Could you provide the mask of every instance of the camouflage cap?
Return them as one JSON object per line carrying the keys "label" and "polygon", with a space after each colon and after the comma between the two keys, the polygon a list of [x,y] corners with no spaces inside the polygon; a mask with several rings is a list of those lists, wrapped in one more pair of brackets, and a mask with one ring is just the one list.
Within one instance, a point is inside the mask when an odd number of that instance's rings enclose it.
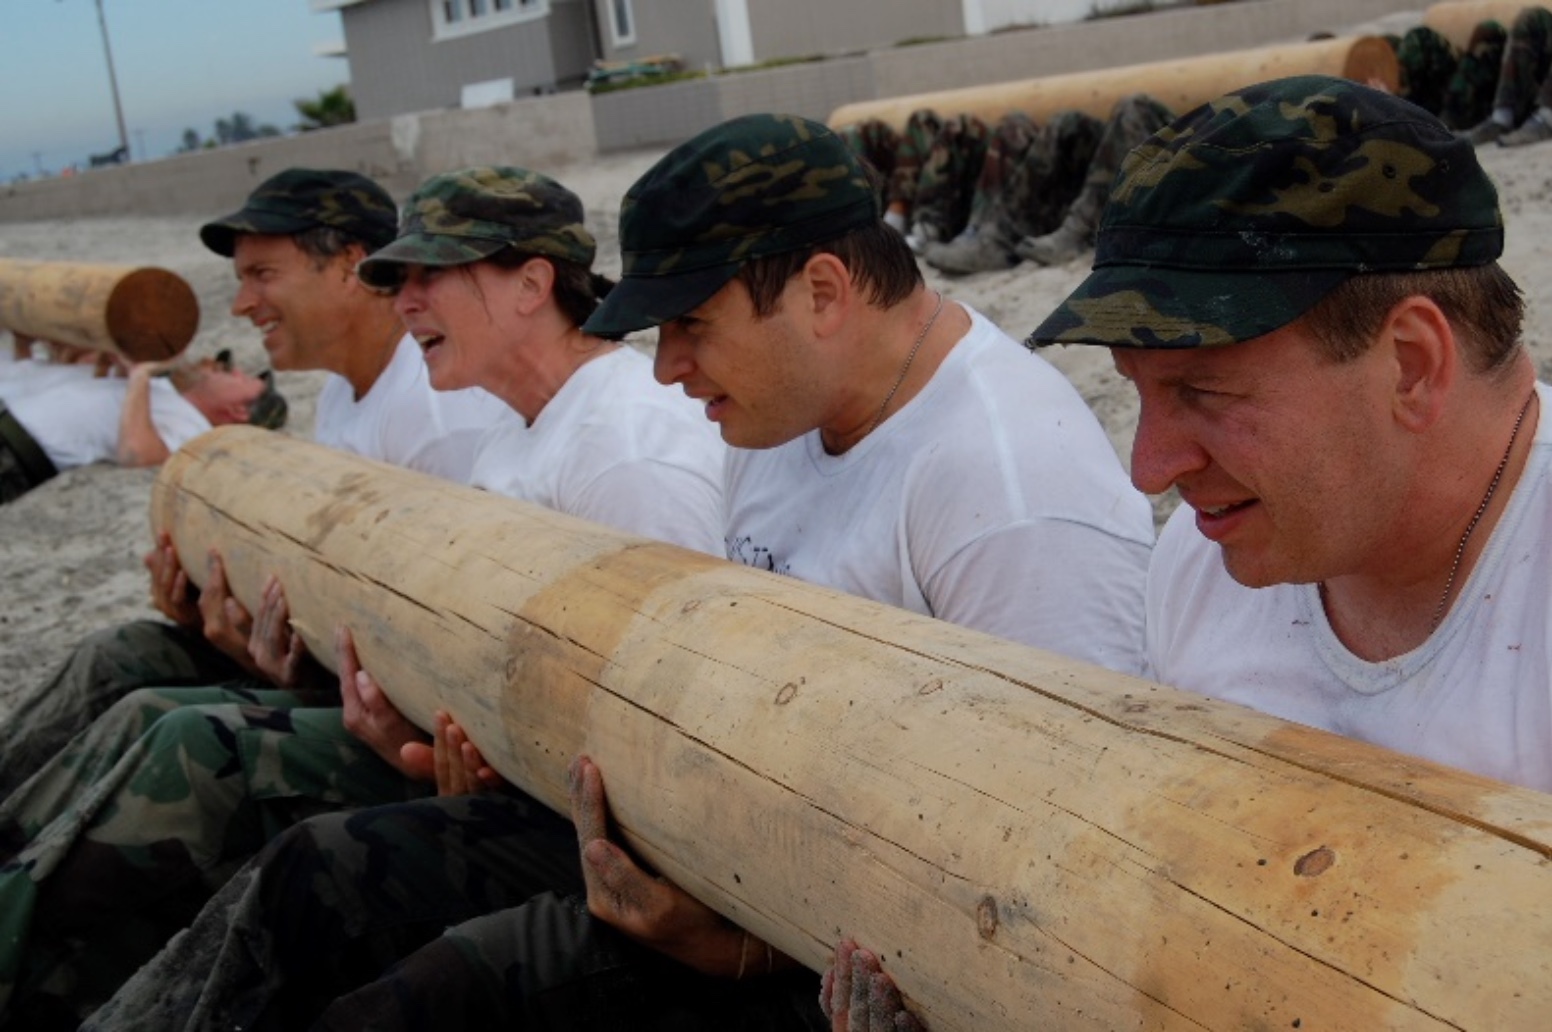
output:
{"label": "camouflage cap", "polygon": [[265,391],[249,405],[248,424],[269,429],[280,429],[285,425],[288,415],[288,402],[275,386],[273,370],[266,370],[258,375],[265,384]]}
{"label": "camouflage cap", "polygon": [[670,152],[642,176],[625,196],[619,220],[624,275],[584,325],[586,332],[613,337],[675,319],[700,305],[733,277],[745,260],[804,249],[881,220],[878,194],[854,151],[824,125],[797,116],[762,114],[742,117],[713,127]]}
{"label": "camouflage cap", "polygon": [[476,167],[433,176],[420,186],[405,205],[396,240],[366,258],[356,270],[363,283],[378,289],[395,289],[402,283],[407,265],[456,266],[484,259],[507,247],[524,254],[548,256],[590,267],[597,251],[594,236],[585,228],[583,204],[576,195],[546,175],[515,167]]}
{"label": "camouflage cap", "polygon": [[1123,164],[1102,217],[1092,274],[1028,338],[1030,346],[1062,342],[1124,347],[1182,348],[1230,344],[1261,336],[1294,321],[1344,280],[1357,273],[1475,266],[1493,262],[1503,250],[1503,227],[1495,189],[1477,161],[1474,148],[1420,108],[1393,96],[1343,79],[1303,76],[1262,83],[1224,96],[1188,113],[1134,148]]}
{"label": "camouflage cap", "polygon": [[371,251],[394,239],[397,212],[391,196],[373,180],[349,171],[291,168],[263,181],[249,196],[239,211],[203,225],[198,233],[206,247],[224,257],[233,257],[237,234],[289,235],[320,227],[337,229]]}

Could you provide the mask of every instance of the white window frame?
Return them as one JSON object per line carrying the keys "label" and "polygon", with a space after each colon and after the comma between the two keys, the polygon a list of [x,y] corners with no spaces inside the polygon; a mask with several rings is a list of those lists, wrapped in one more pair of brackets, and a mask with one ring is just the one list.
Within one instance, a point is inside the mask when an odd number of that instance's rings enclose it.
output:
{"label": "white window frame", "polygon": [[[605,0],[612,41],[612,46],[616,48],[633,45],[637,42],[636,20],[634,12],[633,0]],[[629,30],[627,34],[620,34],[617,16],[616,4],[623,4],[625,13],[629,23]]]}
{"label": "white window frame", "polygon": [[[544,18],[550,14],[550,0],[511,0],[511,10],[497,10],[497,0],[428,0],[432,24],[432,40],[437,41],[459,38]],[[446,9],[450,3],[463,12],[461,17],[449,22]],[[485,9],[483,13],[474,13],[481,8]]]}

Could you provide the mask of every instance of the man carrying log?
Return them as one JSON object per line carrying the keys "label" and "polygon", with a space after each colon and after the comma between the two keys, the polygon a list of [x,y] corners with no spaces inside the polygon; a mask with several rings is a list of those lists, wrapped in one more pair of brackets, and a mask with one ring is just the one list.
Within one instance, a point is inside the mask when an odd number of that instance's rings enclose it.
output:
{"label": "man carrying log", "polygon": [[0,504],[8,503],[62,471],[98,462],[109,462],[128,467],[157,466],[186,441],[214,426],[245,422],[276,426],[284,417],[284,403],[265,379],[210,361],[137,362],[118,376],[94,376],[92,367],[80,364],[56,365],[29,360],[8,364],[0,378]]}
{"label": "man carrying log", "polygon": [[[201,239],[213,252],[232,259],[240,284],[231,311],[258,326],[275,370],[326,370],[331,374],[318,399],[314,439],[364,456],[463,482],[468,477],[478,437],[509,410],[482,390],[436,393],[429,384],[419,348],[393,311],[393,299],[365,287],[353,276],[356,263],[395,237],[398,217],[392,197],[374,182],[353,172],[294,168],[261,182],[238,211],[202,226]],[[246,681],[255,687],[271,687],[249,658],[250,616],[226,591],[219,555],[210,556],[206,590],[195,595],[169,542],[161,541],[146,557],[153,604],[172,621],[135,621],[88,635],[55,674],[21,699],[0,733],[0,799],[9,795],[72,737],[133,689]]]}
{"label": "man carrying log", "polygon": [[[840,138],[810,120],[764,114],[719,125],[670,153],[630,189],[621,212],[625,275],[585,327],[607,336],[658,326],[657,377],[699,399],[730,445],[725,541],[729,558],[1125,670],[1136,664],[1135,586],[1153,535],[1145,500],[1129,488],[1094,416],[1057,370],[1022,351],[982,316],[927,289],[904,239],[883,223],[876,182]],[[547,830],[531,800],[515,791],[420,802],[307,820],[271,843],[251,879],[235,880],[207,906],[184,940],[143,971],[101,1013],[102,1027],[307,1026],[324,1007],[323,1027],[501,1027],[540,1017],[560,1028],[723,1027],[729,1010],[818,1023],[815,979],[771,947],[640,868],[605,837],[601,774],[585,760],[576,763],[575,835],[563,851],[536,855]],[[543,894],[525,905],[535,873],[556,862],[582,868],[587,898]],[[453,729],[440,741],[455,791],[477,786],[479,761]],[[390,978],[350,991],[405,956]]]}
{"label": "man carrying log", "polygon": [[[1552,792],[1552,705],[1547,584],[1552,577],[1552,435],[1537,418],[1547,394],[1519,340],[1523,297],[1497,263],[1504,241],[1495,190],[1466,142],[1415,106],[1342,79],[1299,77],[1246,88],[1185,115],[1129,155],[1101,225],[1094,272],[1028,340],[1106,346],[1137,389],[1141,407],[1132,465],[1133,483],[1150,493],[1178,487],[1184,502],[1162,532],[1148,575],[1148,657],[1152,676],[1171,684],[1518,785]],[[856,1032],[913,1026],[875,955],[844,942],[823,996],[825,1008]]]}

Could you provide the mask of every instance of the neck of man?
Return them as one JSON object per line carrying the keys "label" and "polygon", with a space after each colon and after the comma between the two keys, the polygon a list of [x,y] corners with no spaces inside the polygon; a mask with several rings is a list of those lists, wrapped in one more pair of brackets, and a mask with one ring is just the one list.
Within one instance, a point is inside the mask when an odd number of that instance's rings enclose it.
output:
{"label": "neck of man", "polygon": [[355,400],[359,401],[368,394],[392,360],[405,331],[404,326],[390,306],[371,311],[340,336],[340,348],[335,361],[327,367],[351,383]]}
{"label": "neck of man", "polygon": [[[1402,655],[1422,645],[1441,624],[1457,601],[1512,497],[1531,453],[1540,414],[1539,400],[1534,395],[1534,372],[1526,359],[1523,368],[1487,396],[1469,400],[1456,411],[1490,411],[1494,416],[1469,433],[1441,425],[1437,431],[1451,442],[1451,454],[1429,464],[1416,496],[1400,508],[1412,518],[1397,519],[1385,543],[1385,559],[1352,574],[1331,578],[1320,583],[1321,600],[1334,633],[1355,656],[1375,663]],[[1488,498],[1489,486],[1502,461],[1502,473]],[[1435,514],[1432,520],[1417,517],[1423,513]],[[1515,431],[1523,407],[1524,417]]]}
{"label": "neck of man", "polygon": [[919,286],[907,300],[887,310],[864,309],[878,314],[858,337],[854,350],[855,360],[845,378],[852,386],[845,390],[835,417],[820,428],[820,439],[827,454],[839,455],[849,451],[906,405],[927,386],[957,342],[967,334],[971,324],[969,313],[959,304],[941,296],[938,291]]}

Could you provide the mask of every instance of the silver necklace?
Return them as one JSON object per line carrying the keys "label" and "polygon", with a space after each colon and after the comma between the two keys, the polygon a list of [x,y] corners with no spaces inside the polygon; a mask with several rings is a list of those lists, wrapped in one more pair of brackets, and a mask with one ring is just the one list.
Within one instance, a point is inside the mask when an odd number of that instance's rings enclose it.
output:
{"label": "silver necklace", "polygon": [[1436,629],[1441,622],[1469,540],[1493,498],[1507,465],[1523,421],[1535,394],[1534,389],[1522,407],[1513,427],[1509,443],[1485,493],[1457,546],[1444,590],[1435,608],[1432,624]]}
{"label": "silver necklace", "polygon": [[870,435],[882,422],[890,404],[900,388],[920,348],[942,310],[945,298],[940,291],[936,291],[937,297],[936,305],[931,315],[924,325],[907,356],[898,376],[868,428],[864,433],[863,437]]}

